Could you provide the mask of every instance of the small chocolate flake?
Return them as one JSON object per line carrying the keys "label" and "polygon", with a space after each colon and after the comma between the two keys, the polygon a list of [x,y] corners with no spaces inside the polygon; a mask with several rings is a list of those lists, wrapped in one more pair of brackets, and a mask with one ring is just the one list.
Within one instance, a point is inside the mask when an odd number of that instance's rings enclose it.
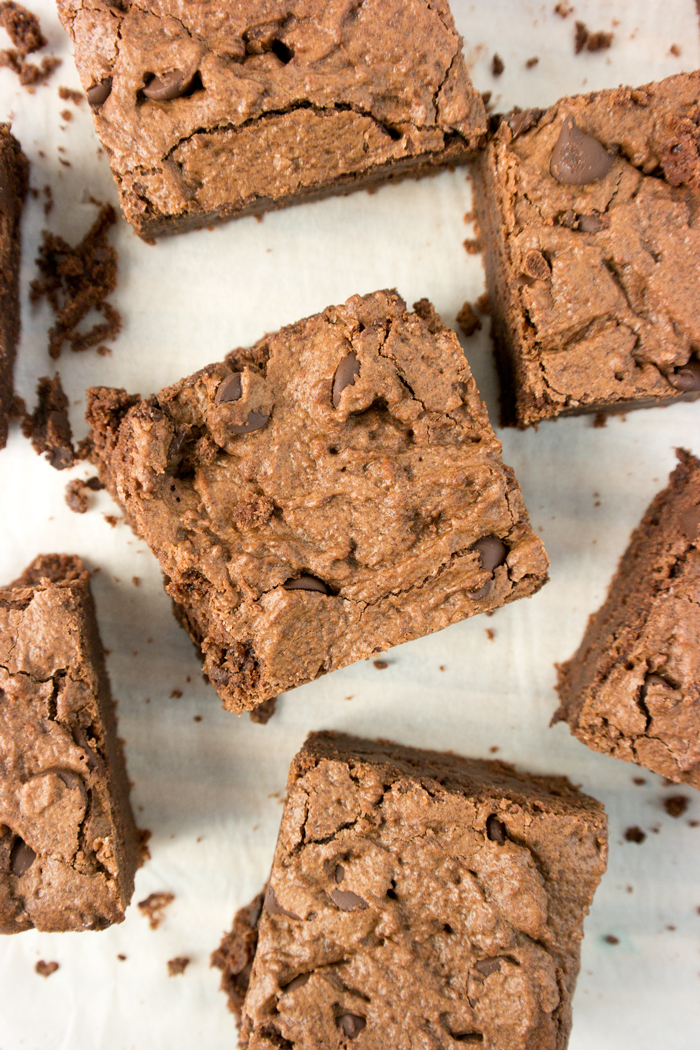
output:
{"label": "small chocolate flake", "polygon": [[54,961],[47,962],[43,960],[39,960],[35,966],[35,972],[45,978],[49,977],[59,969],[59,965],[58,962]]}
{"label": "small chocolate flake", "polygon": [[475,965],[475,969],[481,974],[486,977],[489,976],[495,972],[500,972],[502,960],[500,957],[492,957],[478,961]]}
{"label": "small chocolate flake", "polygon": [[309,973],[305,973],[297,976],[285,985],[283,986],[282,991],[286,993],[292,992],[306,985],[312,975]]}
{"label": "small chocolate flake", "polygon": [[504,71],[505,65],[501,57],[496,53],[492,57],[491,69],[492,75],[496,77],[500,76]]}
{"label": "small chocolate flake", "polygon": [[300,590],[318,592],[326,595],[330,593],[329,589],[325,583],[314,576],[305,574],[297,578],[287,580],[283,585],[286,590]]}
{"label": "small chocolate flake", "polygon": [[334,874],[334,879],[337,884],[341,883],[343,881],[345,874],[345,870],[343,864],[338,864],[335,869]]}
{"label": "small chocolate flake", "polygon": [[690,801],[688,797],[680,794],[664,799],[663,804],[666,811],[672,818],[680,818],[686,811]]}
{"label": "small chocolate flake", "polygon": [[368,903],[361,897],[352,891],[335,889],[330,892],[330,896],[334,904],[341,910],[346,911],[363,910],[369,907]]}
{"label": "small chocolate flake", "polygon": [[477,316],[470,302],[466,300],[462,306],[456,317],[457,322],[466,337],[470,338],[474,333],[482,328],[482,322]]}
{"label": "small chocolate flake", "polygon": [[88,88],[86,92],[87,98],[90,105],[96,107],[102,106],[111,93],[113,80],[111,76],[109,76]]}
{"label": "small chocolate flake", "polygon": [[632,780],[633,783],[638,786],[641,786],[646,784],[646,782],[645,778],[641,777],[633,777]]}
{"label": "small chocolate flake", "polygon": [[180,975],[184,973],[191,960],[189,957],[181,956],[167,961],[168,973],[170,977]]}
{"label": "small chocolate flake", "polygon": [[263,907],[266,912],[273,916],[284,916],[298,920],[300,917],[294,913],[284,908],[279,902],[272,886],[268,885],[265,894]]}
{"label": "small chocolate flake", "polygon": [[619,944],[619,938],[611,934],[605,936],[604,940],[611,945],[615,945]]}
{"label": "small chocolate flake", "polygon": [[597,139],[582,131],[575,122],[573,116],[569,115],[564,119],[559,136],[552,152],[550,163],[550,174],[563,185],[580,185],[587,184],[603,177],[609,172],[613,164],[614,158]]}
{"label": "small chocolate flake", "polygon": [[679,367],[667,377],[670,384],[678,390],[682,392],[693,392],[700,391],[700,361],[691,358],[686,365]]}
{"label": "small chocolate flake", "polygon": [[177,69],[152,78],[143,89],[143,95],[151,101],[170,101],[183,96],[191,86],[196,71],[189,74]]}
{"label": "small chocolate flake", "polygon": [[507,839],[507,832],[505,824],[499,820],[496,816],[492,814],[487,818],[486,825],[486,830],[488,839],[495,842],[499,845],[504,845]]}
{"label": "small chocolate flake", "polygon": [[497,537],[493,535],[483,537],[473,544],[471,549],[475,551],[479,554],[482,566],[485,571],[493,572],[494,570],[505,562],[508,551],[504,543]]}
{"label": "small chocolate flake", "polygon": [[639,844],[645,841],[647,835],[637,826],[632,826],[627,828],[624,834],[625,841],[633,842]]}
{"label": "small chocolate flake", "polygon": [[594,234],[605,228],[605,224],[597,214],[583,214],[578,216],[578,228],[581,232],[589,234]]}
{"label": "small chocolate flake", "polygon": [[36,855],[35,851],[25,843],[23,839],[17,836],[12,846],[10,856],[10,868],[11,874],[17,877],[21,877],[27,872],[34,862]]}
{"label": "small chocolate flake", "polygon": [[380,670],[388,668],[389,665],[387,661],[381,659],[373,660],[373,664],[375,668]]}
{"label": "small chocolate flake", "polygon": [[120,961],[126,961],[127,957],[124,953],[119,953],[116,958]]}
{"label": "small chocolate flake", "polygon": [[350,1013],[343,1013],[338,1016],[336,1022],[338,1027],[348,1039],[354,1039],[366,1026],[366,1020],[364,1017]]}
{"label": "small chocolate flake", "polygon": [[530,69],[534,68],[539,62],[539,57],[535,56],[529,58],[525,63],[525,68]]}
{"label": "small chocolate flake", "polygon": [[355,352],[349,352],[341,361],[336,370],[333,381],[332,388],[332,402],[335,409],[339,406],[342,392],[347,386],[354,385],[356,377],[359,374],[360,368]]}
{"label": "small chocolate flake", "polygon": [[184,695],[183,694],[182,690],[177,689],[173,689],[170,694],[170,698],[180,698]]}
{"label": "small chocolate flake", "polygon": [[217,389],[214,400],[216,405],[227,403],[234,402],[240,399],[242,395],[242,374],[238,372],[234,372],[223,379]]}
{"label": "small chocolate flake", "polygon": [[542,114],[542,109],[527,109],[525,110],[515,111],[507,118],[507,122],[512,134],[513,140],[524,133],[536,124]]}

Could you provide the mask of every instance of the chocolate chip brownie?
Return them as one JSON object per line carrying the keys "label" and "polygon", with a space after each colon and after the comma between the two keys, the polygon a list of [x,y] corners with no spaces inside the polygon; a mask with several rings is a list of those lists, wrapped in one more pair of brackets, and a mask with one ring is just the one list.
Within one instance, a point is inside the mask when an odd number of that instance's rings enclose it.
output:
{"label": "chocolate chip brownie", "polygon": [[482,101],[470,82],[447,0],[356,0],[338,5],[316,0],[247,0],[211,0],[203,5],[161,0],[140,5],[99,0],[58,0],[59,15],[75,44],[76,64],[94,114],[97,132],[108,155],[126,218],[145,239],[369,186],[397,177],[420,176],[469,159],[485,139],[486,119]]}
{"label": "chocolate chip brownie", "polygon": [[203,654],[205,671],[227,708],[240,712],[329,671],[537,591],[547,579],[547,556],[530,526],[515,476],[501,461],[501,450],[457,339],[424,299],[411,314],[395,291],[353,297],[271,335],[145,400],[115,389],[93,388],[87,395],[94,464],[137,534],[144,538],[158,558],[178,616]]}
{"label": "chocolate chip brownie", "polygon": [[139,857],[139,840],[129,805],[129,790],[87,574],[79,557],[63,555],[38,556],[18,580],[0,591],[0,933],[10,934],[31,928],[52,932],[102,929],[122,920],[133,890],[134,874]]}
{"label": "chocolate chip brownie", "polygon": [[700,787],[700,461],[682,449],[678,451],[679,462],[666,488],[655,497],[634,534],[611,583],[604,606],[590,617],[582,643],[573,657],[558,668],[560,706],[553,721],[567,720],[573,734],[594,750],[640,764],[672,780]]}
{"label": "chocolate chip brownie", "polygon": [[[312,734],[291,765],[287,798],[264,905],[247,910],[214,958],[242,1016],[242,1043],[251,1050],[339,1048],[355,1039],[364,1050],[411,1050],[419,1046],[454,1047],[477,1044],[486,1050],[565,1049],[571,1025],[571,1001],[578,972],[582,924],[607,861],[606,821],[602,805],[576,790],[565,778],[521,774],[503,762],[478,760],[330,733]],[[244,1004],[233,971],[239,969],[244,981],[254,953]],[[257,915],[257,942],[249,930]]]}
{"label": "chocolate chip brownie", "polygon": [[503,117],[477,167],[475,183],[477,214],[485,251],[488,286],[494,308],[492,329],[502,383],[503,423],[524,427],[561,414],[622,410],[700,397],[700,325],[696,304],[700,296],[700,72],[675,76],[637,89],[624,87],[560,100],[546,111],[528,110]]}
{"label": "chocolate chip brownie", "polygon": [[21,253],[20,224],[23,205],[28,189],[28,163],[18,142],[11,133],[9,124],[0,124],[0,448],[4,448],[7,440],[9,420],[13,412],[13,372],[20,330],[19,275]]}

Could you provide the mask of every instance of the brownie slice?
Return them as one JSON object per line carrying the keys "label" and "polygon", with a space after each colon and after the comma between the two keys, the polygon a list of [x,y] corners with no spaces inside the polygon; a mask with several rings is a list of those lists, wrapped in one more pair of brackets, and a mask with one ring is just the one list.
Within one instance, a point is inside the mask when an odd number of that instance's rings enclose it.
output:
{"label": "brownie slice", "polygon": [[90,390],[87,415],[100,479],[120,503],[135,532],[146,540],[158,559],[179,618],[203,654],[205,671],[227,708],[239,712],[332,670],[537,591],[547,579],[547,559],[540,540],[533,534],[513,472],[501,462],[501,450],[457,339],[424,299],[411,314],[397,293],[382,291],[347,301],[283,329],[145,400],[111,388]]}
{"label": "brownie slice", "polygon": [[168,0],[139,5],[101,0],[58,0],[59,16],[74,42],[77,68],[92,108],[98,135],[108,155],[126,218],[145,239],[366,187],[397,177],[420,176],[469,159],[485,140],[486,120],[482,101],[471,85],[447,0],[368,0],[337,5],[320,0],[291,0],[284,4],[255,0],[244,3],[221,0],[185,5]]}
{"label": "brownie slice", "polygon": [[14,933],[34,927],[47,932],[100,929],[122,921],[133,890],[134,873],[139,859],[139,840],[129,804],[129,790],[90,589],[87,573],[79,557],[64,555],[38,556],[19,578],[0,592],[0,933]]}
{"label": "brownie slice", "polygon": [[501,377],[503,424],[524,427],[561,414],[622,411],[700,397],[700,316],[695,306],[700,298],[700,71],[633,89],[626,87],[562,99],[546,111],[530,110],[503,117],[476,168],[475,195],[493,314],[492,330]]}
{"label": "brownie slice", "polygon": [[570,660],[558,667],[560,704],[553,721],[567,720],[573,734],[592,749],[643,765],[673,781],[700,786],[700,461],[684,450],[678,450],[679,464],[670,476],[668,486],[655,497],[632,537],[609,588],[605,604],[590,618],[580,647]]}
{"label": "brownie slice", "polygon": [[[487,1050],[533,1047],[563,1050],[571,1027],[571,1001],[578,971],[582,924],[607,861],[606,818],[601,804],[576,790],[566,778],[522,774],[503,762],[470,759],[326,732],[311,735],[291,765],[284,813],[264,905],[257,927],[257,944],[242,1012],[242,1043],[250,1049],[344,1047],[354,1038],[363,1050],[411,1050],[417,1046],[454,1047],[477,1044]],[[251,940],[240,920],[213,960],[226,970],[227,946],[239,949],[233,968],[243,963]],[[233,1008],[239,1001],[239,988],[234,984]]]}
{"label": "brownie slice", "polygon": [[9,124],[0,124],[0,448],[4,448],[7,440],[9,420],[13,412],[13,377],[15,360],[20,331],[19,276],[21,252],[20,223],[23,205],[28,189],[28,163],[18,142],[11,133]]}

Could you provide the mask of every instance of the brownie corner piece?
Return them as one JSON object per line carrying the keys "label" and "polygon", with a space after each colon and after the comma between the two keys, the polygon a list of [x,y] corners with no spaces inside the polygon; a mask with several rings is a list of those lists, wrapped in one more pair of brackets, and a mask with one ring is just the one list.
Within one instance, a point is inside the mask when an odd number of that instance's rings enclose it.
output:
{"label": "brownie corner piece", "polygon": [[475,197],[493,313],[492,332],[502,385],[503,424],[525,427],[556,416],[605,411],[610,413],[700,397],[700,326],[695,305],[700,295],[700,156],[697,145],[700,122],[700,71],[633,88],[625,87],[562,99],[547,110],[516,111],[502,118],[475,169]]}
{"label": "brownie corner piece", "polygon": [[0,448],[4,448],[7,440],[9,421],[13,413],[13,374],[20,329],[19,275],[21,254],[21,215],[28,188],[29,165],[16,138],[12,135],[10,125],[6,123],[0,123]]}
{"label": "brownie corner piece", "polygon": [[41,554],[14,583],[0,590],[0,933],[9,934],[32,928],[53,932],[99,930],[122,920],[133,890],[134,875],[142,849],[129,804],[129,789],[86,569],[78,556]]}
{"label": "brownie corner piece", "polygon": [[411,313],[395,291],[382,291],[353,298],[285,328],[145,400],[112,389],[94,388],[87,399],[95,464],[134,529],[156,553],[178,616],[204,657],[204,670],[227,708],[240,712],[335,669],[537,591],[547,579],[547,556],[531,527],[514,474],[501,460],[501,449],[458,341],[425,299]]}
{"label": "brownie corner piece", "polygon": [[571,1001],[578,972],[582,924],[607,861],[607,823],[602,805],[578,791],[565,778],[523,775],[504,763],[472,759],[326,732],[312,734],[292,764],[284,812],[264,904],[257,923],[253,962],[248,976],[250,937],[224,940],[233,970],[240,968],[247,990],[242,1009],[242,1036],[250,1050],[278,1047],[341,1047],[358,1037],[358,1046],[402,1050],[424,1045],[449,1046],[475,1043],[486,1048],[538,1046],[564,1050],[571,1024]]}
{"label": "brownie corner piece", "polygon": [[97,132],[107,153],[126,218],[145,239],[371,186],[390,179],[428,174],[444,166],[467,162],[485,141],[486,119],[481,97],[472,87],[448,3],[419,0],[377,0],[336,6],[320,0],[294,0],[283,7],[259,0],[233,5],[224,0],[184,5],[167,0],[154,4],[116,4],[103,0],[58,0],[60,18],[74,43],[77,68],[93,112]]}
{"label": "brownie corner piece", "polygon": [[558,667],[559,708],[553,719],[567,721],[572,733],[590,748],[646,767],[672,781],[700,787],[700,461],[685,450],[678,450],[679,461],[666,488],[653,499],[622,557],[603,606],[590,617],[583,640],[572,658]]}

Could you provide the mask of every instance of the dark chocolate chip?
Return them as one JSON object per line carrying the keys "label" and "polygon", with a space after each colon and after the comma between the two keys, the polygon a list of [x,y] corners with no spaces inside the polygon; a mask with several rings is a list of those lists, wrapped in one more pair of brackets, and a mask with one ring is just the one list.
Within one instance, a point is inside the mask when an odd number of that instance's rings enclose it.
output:
{"label": "dark chocolate chip", "polygon": [[605,228],[605,224],[597,214],[583,214],[578,216],[578,227],[581,232],[592,234],[596,233]]}
{"label": "dark chocolate chip", "polygon": [[466,592],[472,601],[481,601],[488,597],[493,588],[493,580],[487,580],[482,587],[476,590]]}
{"label": "dark chocolate chip", "polygon": [[19,877],[25,874],[32,865],[36,857],[36,853],[25,843],[23,839],[17,836],[12,846],[10,857],[10,869],[12,874]]}
{"label": "dark chocolate chip", "polygon": [[700,506],[696,506],[680,514],[679,519],[682,531],[691,540],[696,538],[700,529]]}
{"label": "dark chocolate chip", "polygon": [[319,579],[313,576],[305,574],[297,578],[287,580],[283,585],[286,590],[301,590],[318,592],[325,594],[329,594],[329,589],[325,583]]}
{"label": "dark chocolate chip", "polygon": [[345,891],[336,889],[331,891],[330,896],[332,900],[337,907],[344,911],[362,910],[369,907],[368,903],[361,897],[352,891]]}
{"label": "dark chocolate chip", "polygon": [[505,824],[500,821],[496,816],[492,814],[488,818],[486,824],[486,829],[488,838],[500,845],[504,845],[507,839],[507,834]]}
{"label": "dark chocolate chip", "polygon": [[572,116],[567,116],[564,121],[558,138],[551,155],[550,172],[555,179],[565,185],[580,185],[592,182],[606,175],[612,167],[614,158],[598,140],[582,131],[577,125]]}
{"label": "dark chocolate chip", "polygon": [[354,385],[356,376],[359,374],[360,367],[355,353],[350,351],[341,361],[336,370],[333,381],[332,390],[332,398],[333,406],[337,408],[340,402],[342,392],[348,385]]}
{"label": "dark chocolate chip", "polygon": [[340,883],[344,880],[345,870],[342,864],[338,864],[335,869],[334,875],[334,879],[336,883]]}
{"label": "dark chocolate chip", "polygon": [[309,973],[305,973],[299,975],[291,980],[290,982],[283,986],[282,990],[286,993],[294,991],[304,986],[310,978],[311,974]]}
{"label": "dark chocolate chip", "polygon": [[504,543],[497,537],[493,535],[489,535],[478,540],[471,548],[479,553],[483,570],[492,572],[505,562],[508,551]]}
{"label": "dark chocolate chip", "polygon": [[235,434],[246,434],[261,429],[268,422],[269,416],[251,410],[248,416],[246,423],[242,424],[231,424],[228,428]]}
{"label": "dark chocolate chip", "polygon": [[95,84],[88,88],[86,93],[89,104],[96,107],[102,105],[107,99],[111,93],[113,80],[110,75],[100,82]]}
{"label": "dark chocolate chip", "polygon": [[272,887],[268,885],[265,894],[264,902],[263,906],[265,911],[272,916],[284,916],[299,920],[299,916],[281,906]]}
{"label": "dark chocolate chip", "polygon": [[538,121],[543,111],[539,109],[528,109],[512,114],[507,120],[508,126],[510,127],[513,139],[514,139],[528,130]]}
{"label": "dark chocolate chip", "polygon": [[678,390],[684,392],[691,392],[700,391],[700,361],[690,359],[687,364],[677,369],[667,377],[672,386]]}
{"label": "dark chocolate chip", "polygon": [[242,373],[234,372],[223,379],[217,388],[214,401],[216,405],[227,403],[234,402],[240,399],[242,395]]}
{"label": "dark chocolate chip", "polygon": [[336,1023],[338,1027],[348,1039],[354,1039],[366,1026],[366,1020],[364,1017],[350,1013],[344,1013],[337,1016]]}
{"label": "dark chocolate chip", "polygon": [[481,960],[475,964],[475,969],[484,976],[489,976],[495,972],[500,972],[502,959],[499,957],[493,957]]}
{"label": "dark chocolate chip", "polygon": [[189,88],[194,77],[194,73],[186,73],[177,69],[152,78],[143,89],[143,93],[146,98],[156,101],[169,101],[183,96]]}

